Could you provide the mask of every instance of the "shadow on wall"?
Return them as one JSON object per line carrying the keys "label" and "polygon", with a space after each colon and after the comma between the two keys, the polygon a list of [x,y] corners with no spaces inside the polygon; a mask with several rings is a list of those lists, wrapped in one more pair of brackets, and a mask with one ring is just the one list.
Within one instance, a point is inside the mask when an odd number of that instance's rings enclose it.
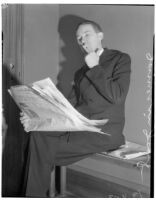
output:
{"label": "shadow on wall", "polygon": [[70,92],[71,88],[71,83],[73,80],[75,71],[81,67],[82,67],[83,63],[84,63],[83,59],[83,55],[77,43],[76,36],[76,29],[79,23],[80,23],[87,19],[85,19],[78,16],[72,15],[66,15],[62,17],[61,17],[59,22],[58,29],[61,44],[62,44],[63,42],[63,46],[61,45],[60,50],[60,63],[59,61],[60,70],[57,79],[57,86],[62,93],[67,97]]}

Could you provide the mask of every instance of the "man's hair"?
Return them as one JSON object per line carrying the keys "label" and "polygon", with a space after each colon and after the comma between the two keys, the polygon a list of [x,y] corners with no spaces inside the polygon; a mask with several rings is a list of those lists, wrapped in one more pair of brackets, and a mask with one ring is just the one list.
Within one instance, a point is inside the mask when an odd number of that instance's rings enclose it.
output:
{"label": "man's hair", "polygon": [[99,32],[103,32],[102,27],[101,29],[100,25],[93,21],[87,20],[86,20],[78,24],[76,31],[77,29],[78,31],[78,29],[81,25],[85,25],[89,24],[92,25],[92,26],[97,33]]}

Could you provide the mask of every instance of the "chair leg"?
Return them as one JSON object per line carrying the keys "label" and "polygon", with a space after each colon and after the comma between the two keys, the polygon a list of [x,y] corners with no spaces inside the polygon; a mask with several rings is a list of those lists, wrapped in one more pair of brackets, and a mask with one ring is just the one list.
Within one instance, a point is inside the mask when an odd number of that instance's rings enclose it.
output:
{"label": "chair leg", "polygon": [[61,179],[60,182],[61,183],[60,186],[60,194],[61,196],[65,196],[66,194],[66,166],[61,166],[60,174],[61,172],[60,179]]}
{"label": "chair leg", "polygon": [[51,178],[50,189],[49,196],[51,197],[55,197],[56,193],[55,182],[55,166],[53,170],[51,173]]}

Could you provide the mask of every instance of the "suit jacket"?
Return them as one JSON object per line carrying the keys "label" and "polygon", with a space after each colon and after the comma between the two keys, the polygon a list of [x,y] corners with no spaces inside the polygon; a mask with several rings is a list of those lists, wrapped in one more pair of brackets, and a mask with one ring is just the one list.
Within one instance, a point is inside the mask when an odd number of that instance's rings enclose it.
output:
{"label": "suit jacket", "polygon": [[104,131],[111,135],[111,143],[119,143],[123,144],[124,142],[123,130],[125,121],[125,102],[129,87],[130,81],[130,76],[131,68],[130,70],[131,60],[129,55],[116,50],[110,50],[105,47],[104,51],[100,57],[99,63],[100,64],[90,69],[86,64],[75,73],[74,81],[73,92],[71,96],[71,103],[74,104],[76,109],[82,114],[90,119],[108,119],[107,124],[100,128]]}

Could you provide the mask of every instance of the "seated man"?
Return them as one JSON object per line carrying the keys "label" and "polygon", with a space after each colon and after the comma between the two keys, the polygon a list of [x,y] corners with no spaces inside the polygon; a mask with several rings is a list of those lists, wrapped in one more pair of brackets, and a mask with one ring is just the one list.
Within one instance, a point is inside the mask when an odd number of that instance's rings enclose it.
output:
{"label": "seated man", "polygon": [[[83,67],[78,70],[75,74],[72,93],[70,96],[70,101],[80,113],[90,119],[110,119],[102,128],[102,131],[109,135],[104,135],[94,132],[91,133],[87,132],[76,132],[72,133],[68,132],[64,133],[58,132],[54,133],[48,132],[31,132],[29,167],[27,177],[27,181],[26,196],[33,197],[47,197],[50,183],[50,175],[54,165],[67,165],[73,163],[89,156],[95,153],[106,151],[113,150],[124,144],[125,142],[123,131],[125,120],[125,100],[128,92],[130,80],[130,63],[131,63],[129,55],[116,50],[112,50],[102,47],[103,32],[99,25],[91,21],[86,21],[78,25],[76,35],[78,43],[84,52],[84,59],[85,63]],[[22,112],[21,121],[24,125],[26,117]]]}

